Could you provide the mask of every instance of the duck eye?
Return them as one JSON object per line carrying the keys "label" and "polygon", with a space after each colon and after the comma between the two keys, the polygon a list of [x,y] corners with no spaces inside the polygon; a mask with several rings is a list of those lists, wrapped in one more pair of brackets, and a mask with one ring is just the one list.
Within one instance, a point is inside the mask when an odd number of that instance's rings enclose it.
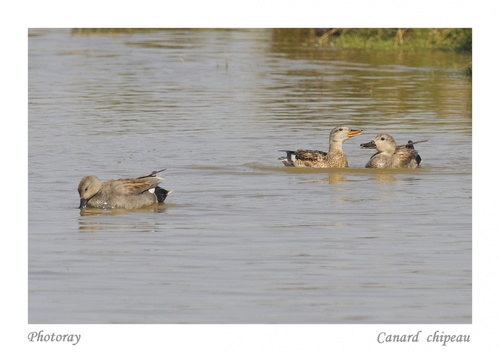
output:
{"label": "duck eye", "polygon": [[380,139],[383,141],[386,139],[383,137]]}

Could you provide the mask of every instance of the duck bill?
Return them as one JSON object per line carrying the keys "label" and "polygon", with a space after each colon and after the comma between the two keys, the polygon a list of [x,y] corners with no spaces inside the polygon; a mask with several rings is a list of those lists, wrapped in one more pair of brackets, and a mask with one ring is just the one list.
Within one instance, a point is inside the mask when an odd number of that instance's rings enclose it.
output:
{"label": "duck bill", "polygon": [[352,137],[360,135],[362,132],[362,130],[350,130],[348,133],[348,138],[352,138]]}
{"label": "duck bill", "polygon": [[87,204],[87,200],[82,198],[83,199],[80,199],[79,209],[83,209],[86,208]]}
{"label": "duck bill", "polygon": [[367,143],[360,144],[361,148],[364,149],[372,149],[376,148],[376,145],[374,141],[373,140]]}

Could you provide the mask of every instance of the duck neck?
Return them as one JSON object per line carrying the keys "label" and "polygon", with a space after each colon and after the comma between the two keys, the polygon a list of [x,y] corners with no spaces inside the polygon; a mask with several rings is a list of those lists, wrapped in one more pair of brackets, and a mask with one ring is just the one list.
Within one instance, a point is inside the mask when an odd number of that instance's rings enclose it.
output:
{"label": "duck neck", "polygon": [[338,141],[330,140],[329,147],[329,153],[338,152],[338,151],[343,152],[343,151],[342,147],[343,143],[342,141]]}
{"label": "duck neck", "polygon": [[388,149],[387,149],[383,151],[381,151],[381,155],[382,154],[386,155],[390,157],[393,156],[396,152],[396,148],[390,148]]}

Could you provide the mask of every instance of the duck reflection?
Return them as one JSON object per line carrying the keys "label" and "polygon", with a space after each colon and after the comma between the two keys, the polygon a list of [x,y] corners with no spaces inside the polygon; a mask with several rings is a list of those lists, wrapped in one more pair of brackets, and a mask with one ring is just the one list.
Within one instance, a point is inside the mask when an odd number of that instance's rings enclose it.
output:
{"label": "duck reflection", "polygon": [[157,204],[157,205],[134,210],[120,209],[114,209],[110,210],[94,208],[86,208],[81,210],[78,229],[83,232],[156,232],[160,230],[162,226],[158,226],[158,222],[159,218],[151,217],[145,217],[139,218],[135,217],[129,221],[123,220],[123,216],[129,215],[135,213],[165,213],[169,206],[166,204]]}

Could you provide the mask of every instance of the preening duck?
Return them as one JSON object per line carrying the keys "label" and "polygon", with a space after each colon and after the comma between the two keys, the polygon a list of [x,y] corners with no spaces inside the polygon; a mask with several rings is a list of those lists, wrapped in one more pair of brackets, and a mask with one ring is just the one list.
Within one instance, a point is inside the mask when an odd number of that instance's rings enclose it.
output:
{"label": "preening duck", "polygon": [[109,180],[105,182],[101,182],[98,177],[91,175],[83,177],[78,186],[78,190],[80,197],[80,203],[79,208],[83,209],[87,207],[92,208],[99,208],[110,209],[114,208],[135,209],[163,202],[172,190],[166,190],[158,186],[163,179],[155,175],[164,170],[154,171],[146,175],[135,178],[116,179]]}

